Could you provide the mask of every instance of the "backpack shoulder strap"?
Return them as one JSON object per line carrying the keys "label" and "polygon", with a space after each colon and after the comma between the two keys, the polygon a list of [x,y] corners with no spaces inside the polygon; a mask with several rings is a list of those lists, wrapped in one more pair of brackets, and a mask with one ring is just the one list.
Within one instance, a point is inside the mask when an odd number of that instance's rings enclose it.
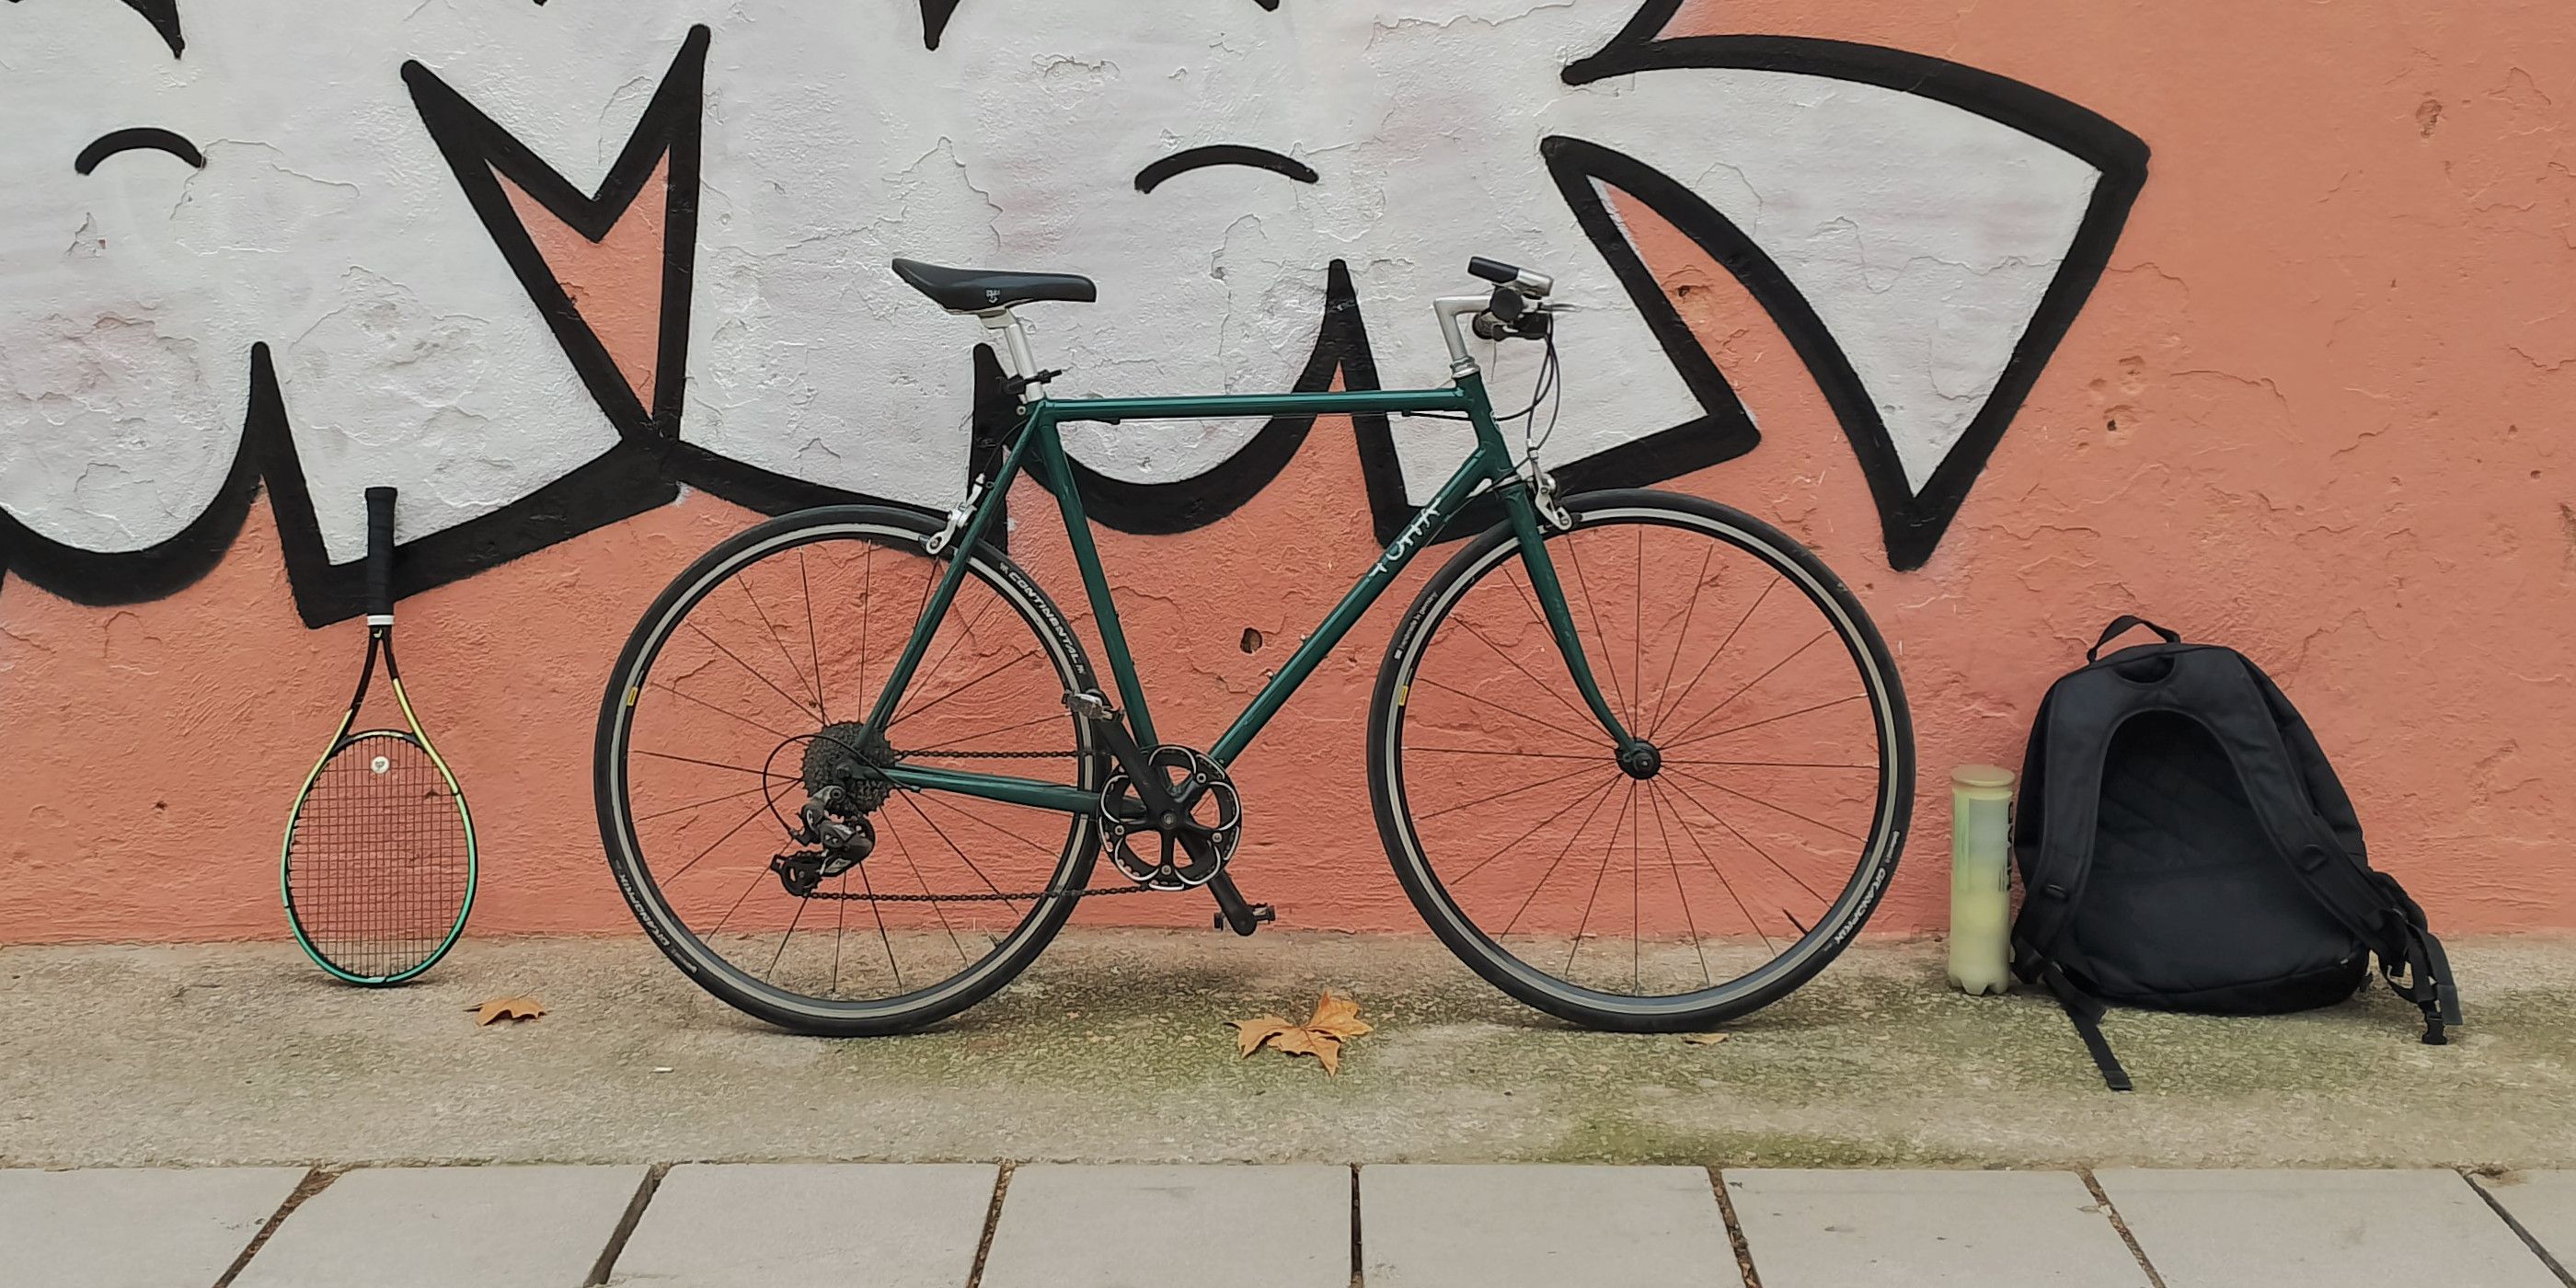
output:
{"label": "backpack shoulder strap", "polygon": [[2218,736],[2241,739],[2245,746],[2231,747],[2258,815],[2311,894],[2378,956],[2381,973],[2393,991],[2419,1006],[2425,1017],[2424,1043],[2445,1044],[2445,1026],[2464,1022],[2446,954],[2421,909],[2394,879],[2370,868],[2353,808],[2312,732],[2275,683],[2249,661],[2237,656],[2232,669],[2257,699]]}
{"label": "backpack shoulder strap", "polygon": [[2058,942],[2089,879],[2098,827],[2102,773],[2111,741],[2125,721],[2143,707],[2137,694],[2104,670],[2089,667],[2064,677],[2051,689],[2036,720],[2012,837],[2025,884],[2024,904],[2013,928],[2014,937],[2046,956],[2062,956]]}

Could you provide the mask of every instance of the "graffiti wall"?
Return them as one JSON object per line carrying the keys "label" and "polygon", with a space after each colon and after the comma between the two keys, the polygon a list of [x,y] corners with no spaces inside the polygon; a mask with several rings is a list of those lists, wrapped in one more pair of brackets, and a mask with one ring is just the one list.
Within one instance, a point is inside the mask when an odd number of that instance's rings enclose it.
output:
{"label": "graffiti wall", "polygon": [[[607,666],[650,597],[703,548],[765,514],[852,498],[944,511],[998,427],[983,333],[898,282],[890,258],[1089,274],[1101,299],[1023,311],[1065,396],[1432,386],[1448,365],[1427,308],[1475,253],[1538,267],[1561,283],[1564,408],[1546,455],[1569,487],[1663,485],[1733,503],[1795,531],[1854,584],[1905,668],[1929,795],[1882,928],[1937,925],[1946,768],[2012,762],[2039,691],[2122,611],[2245,648],[2279,677],[2337,755],[2385,866],[2450,927],[2576,927],[2576,883],[2555,859],[2576,818],[2558,769],[2575,751],[2576,492],[2566,472],[2576,326],[2576,39],[2538,3],[2429,14],[2391,2],[2267,14],[2244,7],[1638,0],[1158,0],[1142,3],[489,0],[323,5],[291,0],[13,0],[0,15],[0,608],[0,941],[275,935],[275,845],[296,787],[347,701],[368,485],[397,485],[406,670],[485,830],[484,933],[631,929],[598,853],[587,759]],[[1166,738],[1205,744],[1467,451],[1464,426],[1369,418],[1082,427],[1068,436]],[[1392,607],[1356,634],[1236,772],[1261,820],[1236,860],[1243,885],[1302,927],[1415,928],[1368,825],[1360,728]],[[1061,535],[1023,521],[1011,549],[1069,608],[1081,599]],[[1201,923],[1196,900],[1103,900],[1084,918]],[[1535,355],[1504,350],[1493,378],[1506,398],[1531,388]]]}

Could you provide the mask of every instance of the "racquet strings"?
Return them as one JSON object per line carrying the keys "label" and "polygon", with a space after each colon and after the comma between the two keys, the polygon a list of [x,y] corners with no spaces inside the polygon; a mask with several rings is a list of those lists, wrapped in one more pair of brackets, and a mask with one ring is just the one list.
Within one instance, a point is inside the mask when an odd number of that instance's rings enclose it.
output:
{"label": "racquet strings", "polygon": [[469,834],[453,788],[423,746],[401,733],[358,734],[329,757],[299,808],[287,867],[288,890],[298,924],[316,953],[341,970],[365,979],[384,979],[409,972],[440,952],[454,930],[469,892],[471,868]]}

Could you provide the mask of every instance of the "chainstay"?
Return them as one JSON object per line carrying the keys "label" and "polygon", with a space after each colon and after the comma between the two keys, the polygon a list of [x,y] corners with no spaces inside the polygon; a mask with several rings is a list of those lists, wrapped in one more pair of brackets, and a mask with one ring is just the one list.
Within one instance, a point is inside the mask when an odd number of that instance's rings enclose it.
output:
{"label": "chainstay", "polygon": [[1025,893],[992,892],[954,895],[932,894],[877,894],[873,893],[817,890],[800,897],[816,900],[885,903],[1008,902],[1025,900],[1032,901],[1060,896],[1095,897],[1161,892],[1151,886],[1137,885],[1123,888],[1088,888],[1076,890],[1055,890]]}

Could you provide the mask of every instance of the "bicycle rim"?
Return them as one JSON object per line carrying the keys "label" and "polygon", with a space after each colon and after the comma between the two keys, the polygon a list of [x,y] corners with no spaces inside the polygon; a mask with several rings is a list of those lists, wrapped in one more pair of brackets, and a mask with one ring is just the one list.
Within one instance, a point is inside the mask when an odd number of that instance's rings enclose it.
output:
{"label": "bicycle rim", "polygon": [[998,989],[1034,958],[1079,900],[1076,892],[1088,879],[1097,841],[1092,820],[962,797],[886,789],[865,815],[877,838],[870,856],[802,898],[783,885],[770,860],[802,848],[789,834],[814,782],[811,755],[849,749],[953,768],[983,767],[1097,790],[1102,760],[1089,729],[1063,708],[1062,693],[1091,686],[1088,666],[1061,615],[1008,559],[981,549],[889,727],[872,731],[862,722],[946,560],[923,555],[920,538],[937,524],[899,511],[845,506],[777,519],[727,540],[679,577],[639,622],[603,698],[596,780],[604,842],[631,908],[662,950],[717,997],[774,1023],[815,1033],[899,1032],[956,1013]]}
{"label": "bicycle rim", "polygon": [[1664,763],[1644,779],[1626,773],[1568,677],[1507,530],[1481,537],[1435,576],[1392,641],[1373,710],[1371,778],[1383,837],[1406,890],[1435,931],[1477,972],[1523,1001],[1582,1024],[1627,1029],[1679,1029],[1719,1022],[1772,1002],[1824,967],[1866,920],[1898,862],[1912,793],[1911,736],[1898,675],[1868,618],[1819,560],[1776,530],[1720,505],[1666,494],[1622,491],[1573,499],[1575,530],[1549,534],[1548,547],[1603,694],[1632,732],[1657,745]]}

